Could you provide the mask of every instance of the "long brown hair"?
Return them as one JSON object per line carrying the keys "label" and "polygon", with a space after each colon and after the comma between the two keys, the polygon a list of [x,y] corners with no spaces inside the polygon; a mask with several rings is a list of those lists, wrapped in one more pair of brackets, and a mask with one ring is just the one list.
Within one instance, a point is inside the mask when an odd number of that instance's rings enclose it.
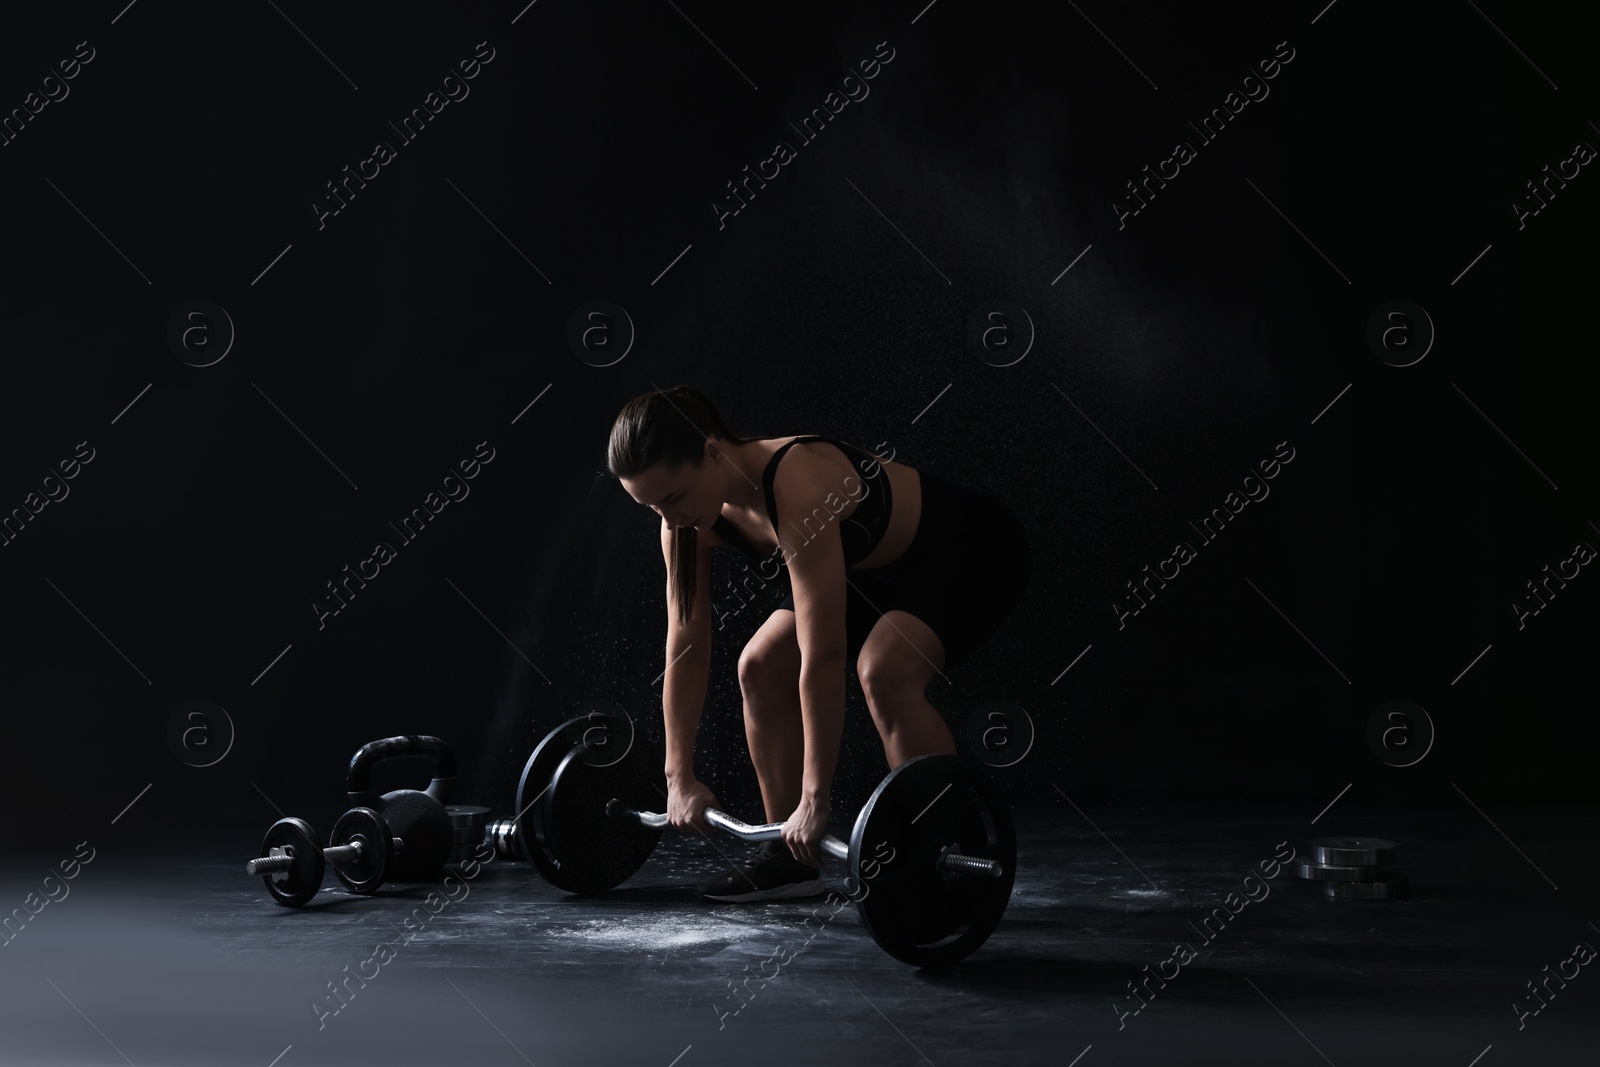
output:
{"label": "long brown hair", "polygon": [[[637,396],[624,406],[611,427],[607,453],[607,469],[614,478],[633,478],[661,462],[672,472],[688,462],[698,468],[703,463],[705,440],[712,436],[738,445],[758,438],[737,435],[731,430],[710,397],[683,383],[669,390],[657,390]],[[673,595],[680,622],[687,622],[692,614],[696,577],[697,531],[692,527],[673,529],[669,553],[669,569],[672,577]]]}

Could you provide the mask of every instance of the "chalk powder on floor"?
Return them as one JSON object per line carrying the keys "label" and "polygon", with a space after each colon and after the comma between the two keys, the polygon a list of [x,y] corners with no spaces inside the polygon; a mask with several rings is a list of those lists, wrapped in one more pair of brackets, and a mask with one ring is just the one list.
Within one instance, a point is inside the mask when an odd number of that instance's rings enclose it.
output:
{"label": "chalk powder on floor", "polygon": [[689,946],[717,942],[749,941],[762,937],[771,937],[775,931],[760,926],[717,919],[689,920],[682,917],[660,920],[592,920],[584,924],[564,926],[552,930],[551,934],[591,943],[638,949],[655,949]]}

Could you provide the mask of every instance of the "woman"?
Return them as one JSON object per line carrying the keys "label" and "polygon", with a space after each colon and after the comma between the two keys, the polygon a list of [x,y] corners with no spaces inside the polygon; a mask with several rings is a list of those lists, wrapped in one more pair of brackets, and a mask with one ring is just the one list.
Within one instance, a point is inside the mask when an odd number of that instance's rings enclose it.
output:
{"label": "woman", "polygon": [[1000,499],[864,451],[845,442],[817,436],[759,438],[734,435],[708,396],[684,385],[637,396],[622,409],[611,430],[607,466],[631,497],[660,515],[669,609],[664,704],[669,825],[706,831],[702,810],[721,805],[693,771],[694,740],[707,687],[711,646],[710,549],[728,543],[757,563],[768,578],[786,570],[792,591],[746,643],[738,661],[747,739],[769,823],[783,822],[783,845],[765,841],[750,860],[700,890],[710,900],[747,901],[818,894],[830,791],[841,740],[847,664],[853,662],[891,769],[918,755],[957,752],[951,733],[924,693],[932,676],[967,656],[998,626],[1021,598],[1032,560],[1025,529]]}

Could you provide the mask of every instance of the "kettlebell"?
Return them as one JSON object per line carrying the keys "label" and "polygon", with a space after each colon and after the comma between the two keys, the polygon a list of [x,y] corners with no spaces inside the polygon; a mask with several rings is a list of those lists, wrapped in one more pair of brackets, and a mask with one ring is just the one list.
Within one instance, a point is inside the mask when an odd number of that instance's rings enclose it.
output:
{"label": "kettlebell", "polygon": [[[394,854],[387,868],[386,881],[422,881],[436,876],[448,860],[452,849],[452,821],[444,805],[453,791],[456,778],[456,764],[450,747],[436,736],[402,735],[368,742],[353,755],[347,775],[347,791],[351,807],[370,807],[379,813],[391,837],[402,839],[402,847]],[[371,789],[372,770],[380,763],[402,757],[425,757],[433,763],[433,777],[426,790],[398,789],[380,796]]]}

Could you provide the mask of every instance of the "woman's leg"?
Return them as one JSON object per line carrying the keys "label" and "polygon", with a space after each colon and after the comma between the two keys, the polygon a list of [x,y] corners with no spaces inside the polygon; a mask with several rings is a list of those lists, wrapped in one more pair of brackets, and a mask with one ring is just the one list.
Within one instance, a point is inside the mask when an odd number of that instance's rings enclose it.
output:
{"label": "woman's leg", "polygon": [[799,804],[803,771],[804,737],[799,691],[800,655],[794,610],[775,610],[745,645],[738,662],[738,675],[743,698],[743,711],[748,745],[758,779],[768,823],[785,821]]}
{"label": "woman's leg", "polygon": [[872,629],[857,659],[857,673],[873,718],[882,739],[888,765],[891,770],[913,757],[929,754],[956,754],[955,742],[941,715],[925,697],[926,686],[945,664],[943,645],[936,633],[918,617],[900,609],[885,612]]}

